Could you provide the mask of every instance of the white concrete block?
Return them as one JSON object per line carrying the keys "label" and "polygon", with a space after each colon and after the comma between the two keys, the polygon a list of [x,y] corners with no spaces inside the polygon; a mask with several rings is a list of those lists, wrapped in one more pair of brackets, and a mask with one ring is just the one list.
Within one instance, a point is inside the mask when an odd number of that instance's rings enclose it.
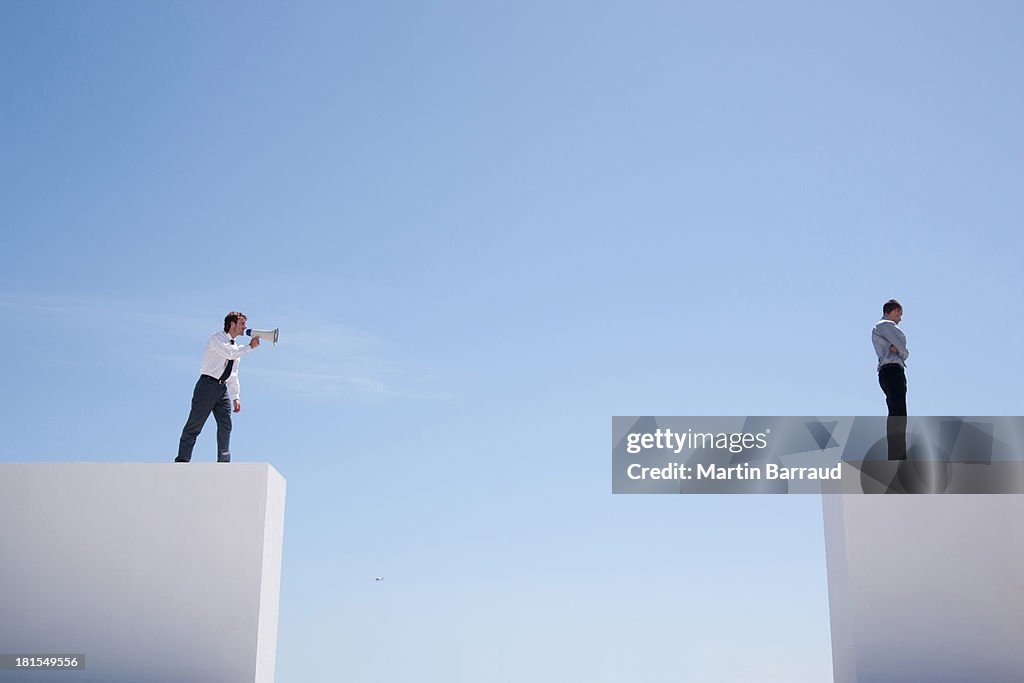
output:
{"label": "white concrete block", "polygon": [[0,671],[0,681],[91,683],[273,683],[274,675],[286,481],[270,465],[254,463],[122,463],[0,463],[0,653],[85,654],[85,670],[53,673]]}
{"label": "white concrete block", "polygon": [[832,494],[823,496],[827,565],[835,683],[998,683],[1024,680],[1024,495],[860,495]]}

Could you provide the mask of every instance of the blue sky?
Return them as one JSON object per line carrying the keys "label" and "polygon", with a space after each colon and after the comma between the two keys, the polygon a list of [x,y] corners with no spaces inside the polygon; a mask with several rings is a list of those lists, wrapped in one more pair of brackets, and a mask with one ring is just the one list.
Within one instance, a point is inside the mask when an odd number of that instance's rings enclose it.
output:
{"label": "blue sky", "polygon": [[[884,299],[904,301],[911,414],[1020,414],[1024,143],[1024,8],[1018,3],[774,3],[326,3],[276,4],[7,2],[0,6],[0,300],[7,387],[0,400],[6,426],[0,459],[170,462],[186,414],[204,340],[230,309],[244,310],[255,327],[282,327],[281,343],[245,359],[232,447],[236,461],[270,461],[289,480],[277,675],[282,683],[325,681],[824,681],[831,672],[820,502],[816,496],[612,496],[609,487],[611,415],[852,415],[884,412],[868,334]],[[196,460],[215,458],[212,423],[197,442]]]}

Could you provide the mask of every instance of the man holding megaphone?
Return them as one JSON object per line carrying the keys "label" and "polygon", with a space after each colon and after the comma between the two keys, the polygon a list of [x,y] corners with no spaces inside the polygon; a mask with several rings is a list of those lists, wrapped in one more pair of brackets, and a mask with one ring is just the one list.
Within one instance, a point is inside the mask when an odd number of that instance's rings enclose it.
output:
{"label": "man holding megaphone", "polygon": [[[227,314],[224,320],[224,331],[214,333],[208,338],[202,360],[200,377],[195,386],[189,416],[181,434],[178,452],[175,462],[190,462],[195,441],[212,411],[217,423],[217,462],[230,462],[229,444],[231,428],[231,409],[237,414],[241,409],[239,395],[238,366],[242,357],[259,346],[261,337],[266,338],[267,334],[262,331],[247,331],[246,326],[246,316],[240,312],[234,311]],[[235,338],[245,333],[252,335],[248,345],[236,345]],[[276,344],[277,330],[273,330],[273,340]]]}

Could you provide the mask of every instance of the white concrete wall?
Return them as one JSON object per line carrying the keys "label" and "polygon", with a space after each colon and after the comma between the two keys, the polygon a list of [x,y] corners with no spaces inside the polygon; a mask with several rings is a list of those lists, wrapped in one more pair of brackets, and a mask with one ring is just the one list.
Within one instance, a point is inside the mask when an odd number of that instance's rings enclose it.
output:
{"label": "white concrete wall", "polygon": [[124,463],[0,463],[0,653],[84,653],[86,669],[53,673],[0,671],[0,682],[60,680],[66,683],[272,683],[274,675],[285,492],[285,481],[270,465],[251,463]]}
{"label": "white concrete wall", "polygon": [[1024,680],[1024,495],[849,495],[823,495],[826,549],[835,683],[1004,683]]}

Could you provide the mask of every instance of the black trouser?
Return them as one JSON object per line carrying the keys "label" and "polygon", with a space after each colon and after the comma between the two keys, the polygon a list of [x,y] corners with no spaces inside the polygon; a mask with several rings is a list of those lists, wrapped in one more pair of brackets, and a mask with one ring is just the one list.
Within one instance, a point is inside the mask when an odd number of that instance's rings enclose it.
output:
{"label": "black trouser", "polygon": [[880,386],[885,394],[889,416],[907,416],[906,396],[907,390],[907,382],[904,369],[901,365],[894,363],[888,363],[879,369],[878,377]]}
{"label": "black trouser", "polygon": [[907,383],[904,369],[900,364],[891,363],[882,366],[879,370],[879,384],[885,394],[888,409],[887,428],[888,456],[889,460],[906,460],[906,431],[907,409],[906,403]]}
{"label": "black trouser", "polygon": [[176,462],[190,462],[195,441],[212,411],[217,424],[218,462],[230,462],[229,444],[231,428],[231,411],[226,386],[213,377],[202,375],[195,385],[189,416],[181,434]]}

